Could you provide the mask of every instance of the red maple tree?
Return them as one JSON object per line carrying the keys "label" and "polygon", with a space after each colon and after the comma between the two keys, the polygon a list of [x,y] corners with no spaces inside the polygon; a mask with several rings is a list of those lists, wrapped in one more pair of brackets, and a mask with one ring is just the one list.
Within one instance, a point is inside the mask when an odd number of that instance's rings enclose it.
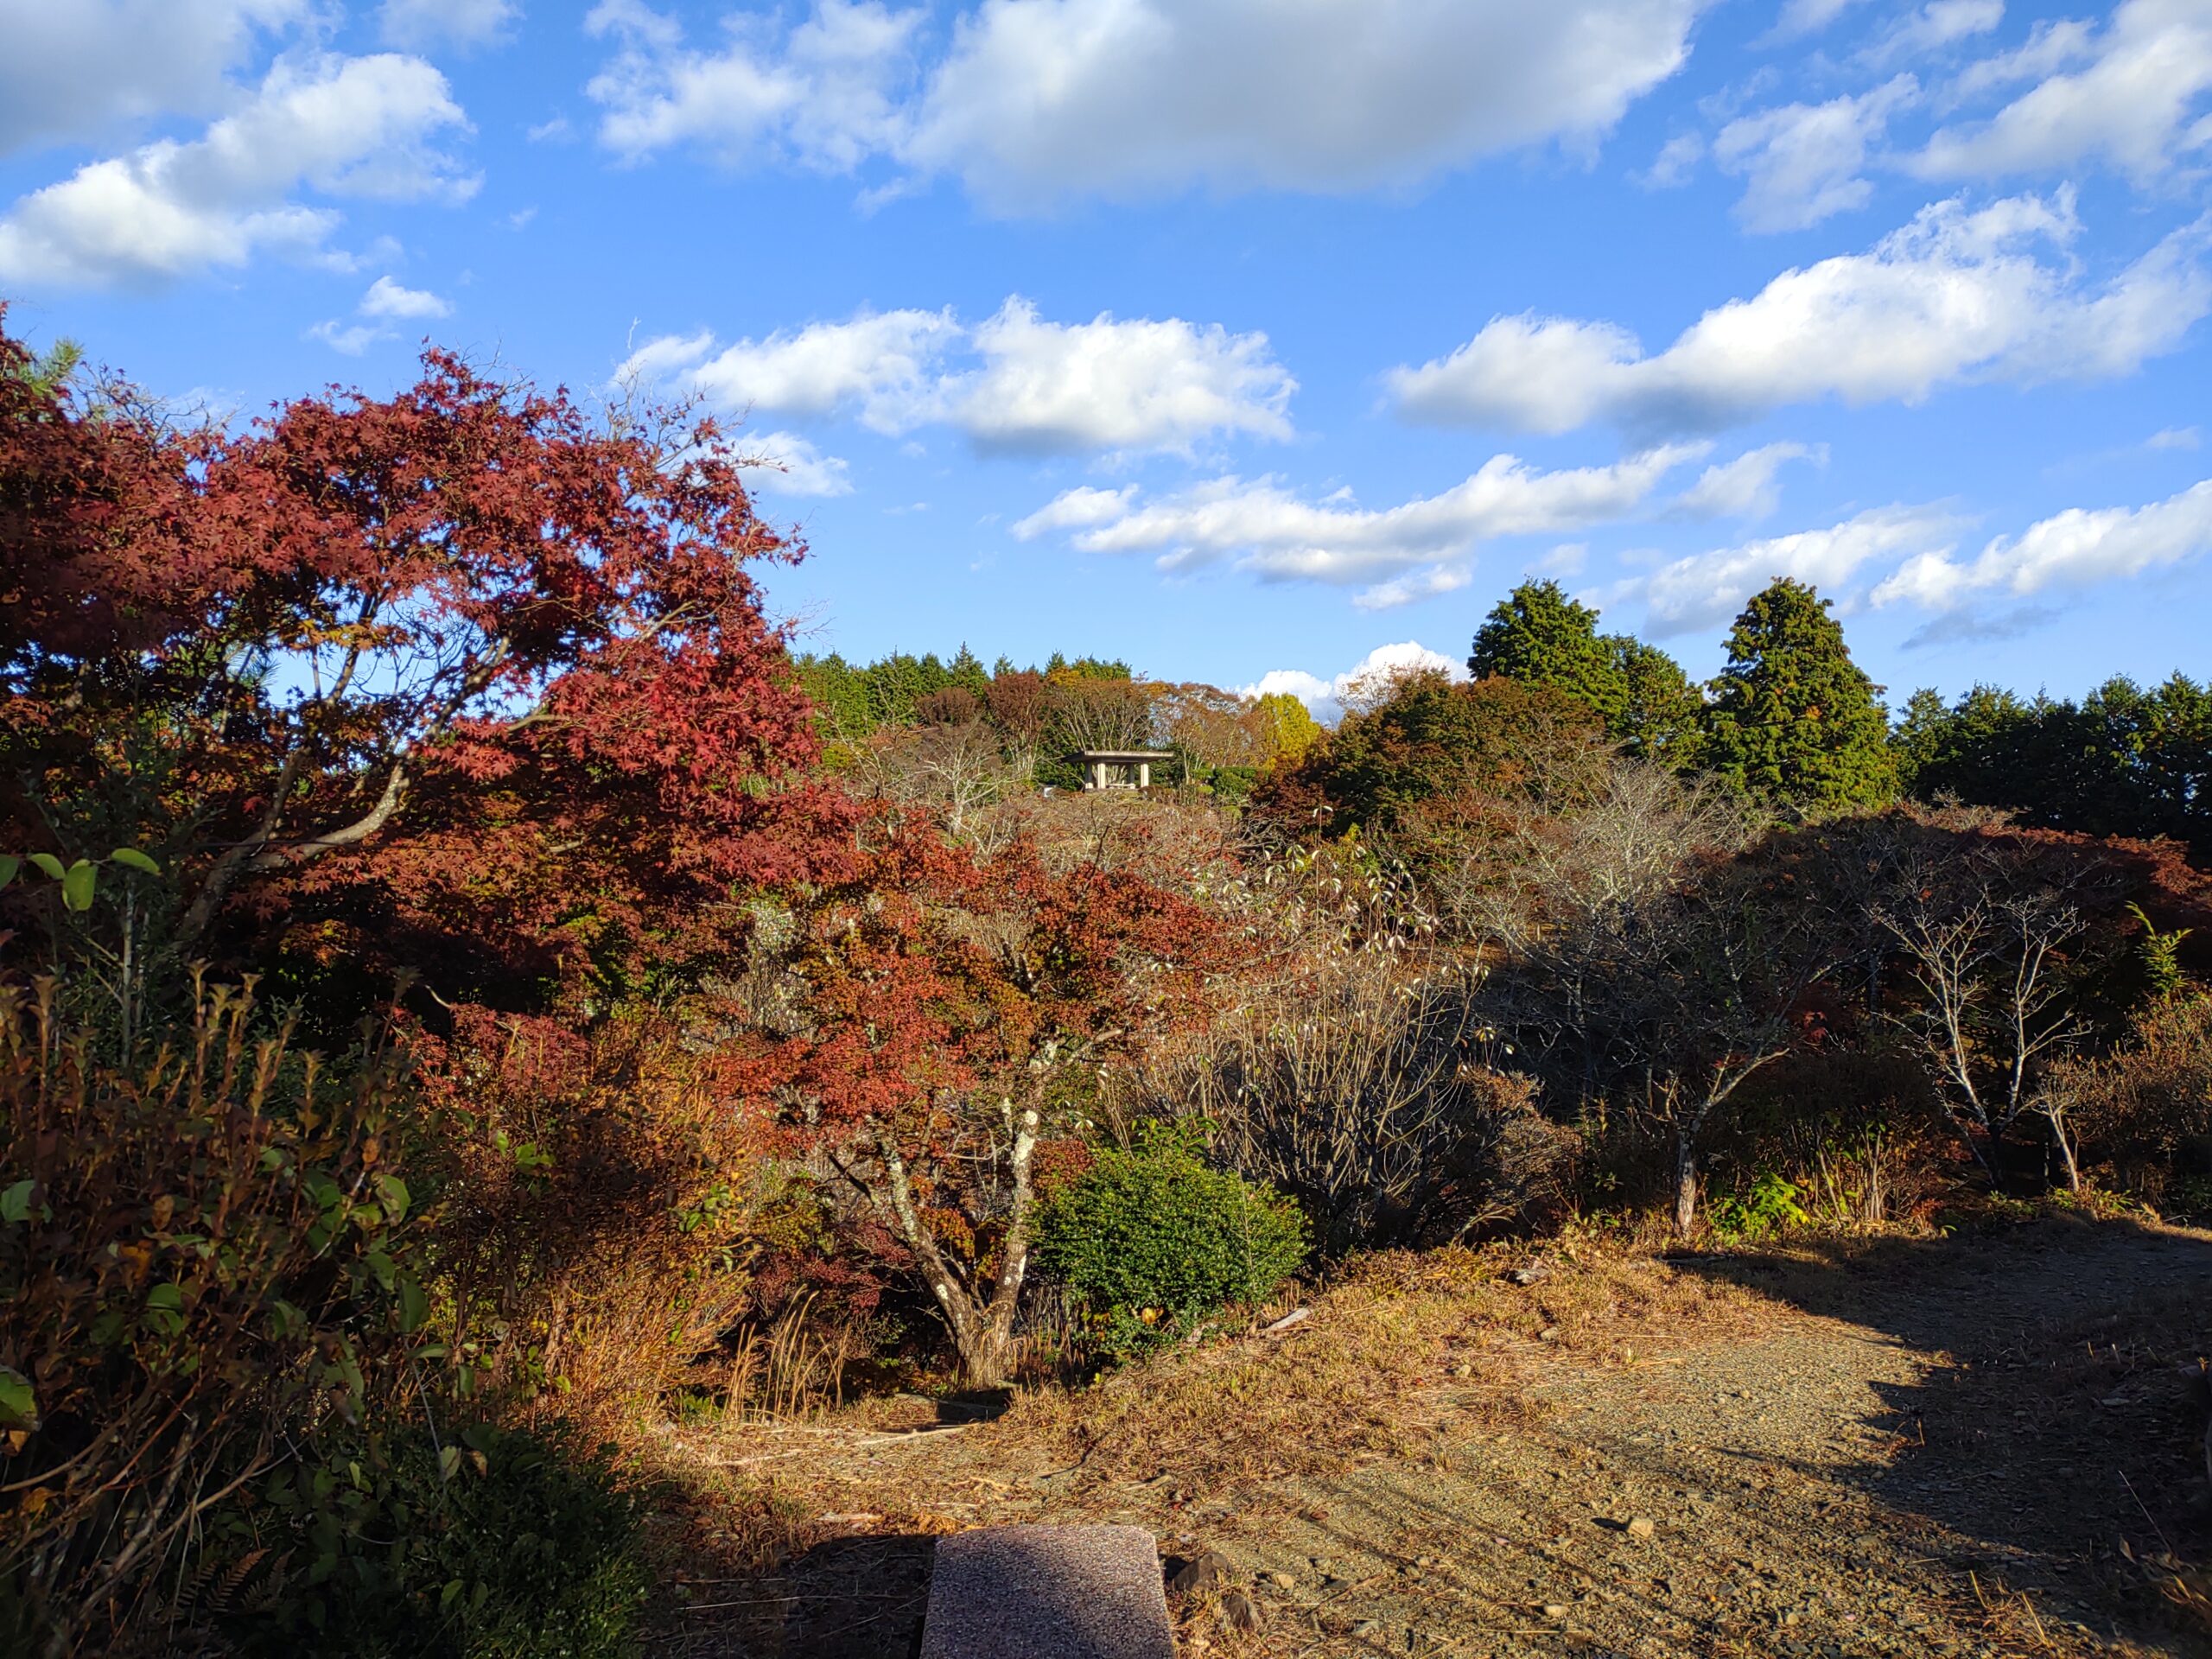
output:
{"label": "red maple tree", "polygon": [[129,828],[176,876],[175,949],[291,966],[304,978],[412,968],[448,999],[539,1001],[547,986],[670,970],[726,950],[743,895],[836,857],[842,807],[804,781],[816,749],[806,704],[747,565],[802,552],[760,518],[711,422],[590,416],[566,395],[493,378],[451,353],[429,351],[418,384],[387,399],[334,390],[285,405],[242,435],[173,432],[115,395],[55,390],[0,372],[0,550],[11,551],[0,652],[10,844],[73,856]]}
{"label": "red maple tree", "polygon": [[910,1250],[950,1331],[968,1385],[998,1386],[1013,1358],[1014,1319],[1028,1262],[1034,1153],[1049,1132],[1096,1108],[1099,1070],[1170,1025],[1197,1017],[1225,954],[1219,923],[1199,906],[1128,871],[1089,862],[1055,871],[1025,842],[986,860],[947,842],[920,816],[879,818],[852,868],[812,890],[793,914],[783,960],[793,1006],[786,1029],[753,1033],[743,1082],[748,1094],[772,1103],[789,1147],[820,1157]]}

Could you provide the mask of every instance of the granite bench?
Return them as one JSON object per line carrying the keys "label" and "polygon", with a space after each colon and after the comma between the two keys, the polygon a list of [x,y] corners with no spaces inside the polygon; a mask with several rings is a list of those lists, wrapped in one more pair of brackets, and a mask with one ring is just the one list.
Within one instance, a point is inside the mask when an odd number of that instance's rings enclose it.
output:
{"label": "granite bench", "polygon": [[1157,1548],[1152,1535],[1141,1528],[1110,1525],[1022,1525],[979,1530],[943,1537],[937,1544],[920,1659],[1173,1659],[1174,1649]]}

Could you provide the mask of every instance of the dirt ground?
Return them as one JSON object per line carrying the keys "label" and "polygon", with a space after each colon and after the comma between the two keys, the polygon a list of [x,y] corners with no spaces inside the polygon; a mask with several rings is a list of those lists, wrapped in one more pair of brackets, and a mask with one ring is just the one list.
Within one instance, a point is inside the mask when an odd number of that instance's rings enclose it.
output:
{"label": "dirt ground", "polygon": [[[1480,1287],[1325,1295],[1291,1329],[1140,1368],[1148,1375],[970,1423],[942,1408],[809,1426],[698,1431],[679,1450],[721,1484],[702,1510],[659,1654],[741,1659],[904,1659],[917,1649],[933,1535],[1008,1521],[1126,1521],[1152,1528],[1171,1557],[1219,1550],[1234,1566],[1230,1581],[1179,1605],[1185,1656],[1601,1656],[2212,1655],[2212,1605],[2190,1565],[2212,1554],[2202,1382],[2179,1368],[2212,1348],[2212,1234],[2125,1223],[2053,1220],[1996,1236],[1582,1264],[1550,1258],[1536,1287],[1514,1287],[1485,1257]],[[1229,1591],[1251,1598],[1262,1625],[1240,1632],[1221,1617]],[[1287,1378],[1322,1385],[1294,1412],[1282,1404]]]}

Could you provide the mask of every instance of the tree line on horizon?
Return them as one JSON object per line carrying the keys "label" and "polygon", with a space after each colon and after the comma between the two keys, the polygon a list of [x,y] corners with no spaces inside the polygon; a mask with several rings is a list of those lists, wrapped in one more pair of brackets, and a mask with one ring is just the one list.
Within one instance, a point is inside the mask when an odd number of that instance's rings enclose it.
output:
{"label": "tree line on horizon", "polygon": [[[1780,576],[1748,601],[1729,630],[1722,671],[1700,684],[1666,651],[1629,634],[1602,632],[1600,613],[1548,579],[1523,581],[1495,606],[1475,632],[1466,665],[1473,681],[1497,678],[1558,692],[1587,710],[1622,754],[1717,778],[1731,786],[1802,811],[1866,807],[1903,798],[2001,809],[2037,827],[2140,839],[2166,836],[2212,853],[2212,688],[2178,671],[2151,689],[2116,675],[2078,701],[1977,684],[1948,703],[1933,689],[1916,690],[1893,715],[1878,685],[1854,663],[1831,604],[1808,584]],[[1058,747],[1163,746],[1191,760],[1190,775],[1239,798],[1268,766],[1297,762],[1325,733],[1287,693],[1254,701],[1217,688],[1148,681],[1123,661],[1052,655],[1042,670],[1018,668],[1004,656],[988,670],[964,644],[950,661],[899,652],[859,665],[835,653],[797,657],[798,676],[831,742],[973,715],[1027,735],[1036,782],[1075,787],[1082,780]],[[1090,686],[1093,717],[1049,728],[1034,718],[1050,687]],[[1387,697],[1390,682],[1352,690],[1347,709],[1353,728]],[[1223,726],[1257,709],[1267,737],[1223,745]],[[1213,721],[1206,730],[1191,712],[1200,701]]]}

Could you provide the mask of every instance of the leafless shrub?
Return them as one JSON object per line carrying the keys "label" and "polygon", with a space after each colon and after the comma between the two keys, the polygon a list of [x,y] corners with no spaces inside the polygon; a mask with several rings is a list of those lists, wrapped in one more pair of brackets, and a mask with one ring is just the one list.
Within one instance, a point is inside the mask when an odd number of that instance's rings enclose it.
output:
{"label": "leafless shrub", "polygon": [[1144,1109],[1206,1118],[1216,1127],[1215,1151],[1239,1172],[1293,1194],[1308,1209],[1325,1250],[1460,1238],[1483,1229],[1529,1225],[1560,1205],[1574,1140],[1536,1110],[1533,1084],[1492,1071],[1484,1060],[1492,1044],[1476,1008],[1483,969],[1360,915],[1363,895],[1332,879],[1322,894],[1275,893],[1276,922],[1301,938],[1254,980],[1235,1008],[1170,1056],[1157,1059],[1140,1080]]}
{"label": "leafless shrub", "polygon": [[[2037,1107],[2071,1128],[2088,1160],[2107,1168],[2116,1184],[2164,1206],[2201,1210],[2208,1176],[2212,1178],[2212,996],[2194,995],[2158,1001],[2140,1014],[2126,1042],[2101,1058],[2063,1058],[2050,1065],[2042,1079]],[[2187,1194],[2182,1183],[2194,1174],[2200,1192]]]}

